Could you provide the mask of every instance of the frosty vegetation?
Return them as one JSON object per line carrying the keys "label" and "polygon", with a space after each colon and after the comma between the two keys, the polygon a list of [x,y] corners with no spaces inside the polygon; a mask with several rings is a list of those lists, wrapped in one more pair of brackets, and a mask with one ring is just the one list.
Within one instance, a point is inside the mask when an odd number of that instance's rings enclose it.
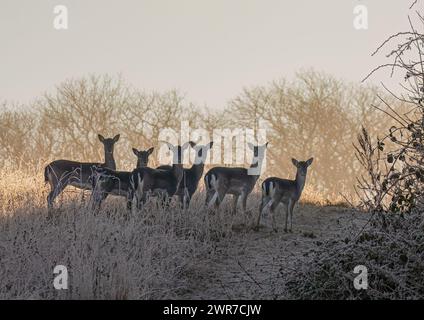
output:
{"label": "frosty vegetation", "polygon": [[[374,136],[364,127],[359,135],[355,148],[357,158],[367,172],[358,178],[357,193],[360,199],[359,209],[373,214],[367,224],[358,232],[343,239],[330,239],[308,255],[308,261],[301,259],[293,270],[283,271],[285,294],[293,298],[312,299],[424,299],[424,220],[423,215],[424,149],[423,145],[424,129],[424,36],[422,32],[424,25],[424,18],[418,13],[418,30],[410,20],[411,31],[397,33],[385,41],[374,54],[386,49],[388,58],[393,61],[376,68],[373,72],[388,68],[392,75],[401,75],[405,78],[401,84],[404,89],[404,94],[396,95],[386,88],[390,95],[407,106],[407,110],[401,113],[385,98],[378,96],[384,107],[375,107],[383,113],[390,116],[395,123],[382,134]],[[367,265],[369,276],[369,289],[358,291],[352,288],[353,275],[352,271],[356,265]]]}

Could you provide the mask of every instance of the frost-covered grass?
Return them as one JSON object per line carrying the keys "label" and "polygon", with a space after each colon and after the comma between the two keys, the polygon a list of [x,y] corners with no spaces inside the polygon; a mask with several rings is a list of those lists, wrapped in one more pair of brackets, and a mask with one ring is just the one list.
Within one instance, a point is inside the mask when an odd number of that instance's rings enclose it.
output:
{"label": "frost-covered grass", "polygon": [[[46,203],[48,188],[44,183],[41,170],[26,172],[3,169],[0,176],[0,299],[155,299],[199,296],[206,285],[211,286],[214,296],[223,286],[213,278],[218,263],[229,261],[225,269],[239,268],[228,258],[240,254],[254,254],[253,246],[262,244],[253,238],[266,236],[255,232],[252,227],[256,218],[260,196],[257,192],[249,197],[247,214],[231,215],[229,208],[231,201],[226,201],[219,212],[211,213],[203,207],[204,194],[201,186],[188,211],[181,210],[173,204],[167,209],[151,201],[142,211],[135,211],[126,216],[125,202],[123,198],[111,197],[106,200],[99,212],[93,212],[88,205],[89,191],[83,197],[81,191],[71,187],[57,199],[52,218],[48,218]],[[56,265],[66,265],[69,273],[69,289],[58,291],[53,288],[53,270]],[[309,217],[322,209],[319,204],[328,204],[330,200],[321,198],[319,194],[307,190],[304,195],[304,202],[311,203],[318,209],[305,212],[305,221],[311,222],[312,232],[315,228]],[[270,234],[277,249],[286,241],[278,235]],[[206,283],[200,282],[197,277],[200,270],[213,270],[201,275]],[[231,297],[237,298],[238,294],[235,287]],[[299,220],[295,220],[295,228],[301,228]],[[256,248],[262,253],[268,248]],[[300,232],[298,237],[306,239]],[[251,294],[250,298],[260,297]]]}
{"label": "frost-covered grass", "polygon": [[[382,214],[373,216],[362,232],[355,233],[345,238],[329,239],[297,261],[292,269],[281,270],[281,279],[285,280],[281,287],[275,286],[281,289],[280,294],[295,299],[424,299],[424,216],[421,209],[411,213],[402,215],[394,214]],[[368,271],[368,290],[356,290],[353,285],[353,280],[357,275],[352,272],[357,265],[364,265]]]}
{"label": "frost-covered grass", "polygon": [[[199,210],[202,199],[195,199],[192,208],[187,212],[172,206],[168,210],[152,202],[143,209],[126,216],[124,198],[111,198],[106,200],[99,213],[93,212],[87,202],[90,193],[86,193],[85,202],[81,200],[81,192],[72,189],[59,198],[53,213],[53,218],[48,218],[45,200],[47,190],[40,176],[34,176],[18,172],[3,175],[0,182],[0,284],[0,299],[32,298],[55,299],[65,298],[74,299],[147,299],[173,298],[178,297],[180,289],[184,287],[185,279],[180,275],[194,260],[198,255],[206,256],[213,254],[213,243],[230,235],[232,219],[219,215],[210,215],[204,210]],[[53,284],[54,275],[53,270],[56,265],[66,265],[69,273],[69,289],[60,291],[54,289]]]}

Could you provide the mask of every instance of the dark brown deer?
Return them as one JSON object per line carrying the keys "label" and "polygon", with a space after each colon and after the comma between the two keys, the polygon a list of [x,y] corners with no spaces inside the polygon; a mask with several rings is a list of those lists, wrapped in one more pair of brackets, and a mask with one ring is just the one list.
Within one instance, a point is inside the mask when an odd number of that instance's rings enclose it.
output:
{"label": "dark brown deer", "polygon": [[44,172],[45,182],[50,184],[51,190],[47,198],[48,207],[51,208],[56,197],[69,185],[82,189],[89,190],[91,189],[91,184],[89,178],[92,173],[92,166],[99,166],[109,168],[115,170],[116,166],[113,153],[114,153],[114,144],[118,141],[120,136],[119,134],[112,138],[105,138],[99,134],[98,138],[104,144],[105,163],[81,162],[66,160],[55,160],[46,166]]}
{"label": "dark brown deer", "polygon": [[173,162],[171,170],[167,169],[140,168],[133,171],[131,177],[132,181],[129,197],[131,200],[136,198],[137,207],[140,208],[142,203],[144,203],[149,195],[157,196],[159,195],[165,197],[166,203],[175,194],[179,187],[179,184],[183,175],[183,153],[189,146],[193,142],[188,142],[181,146],[175,146],[167,142],[167,144],[173,155]]}
{"label": "dark brown deer", "polygon": [[175,194],[179,197],[181,204],[183,208],[188,208],[190,204],[192,197],[196,190],[203,173],[208,151],[213,147],[213,141],[206,145],[198,145],[192,142],[190,142],[191,147],[195,150],[195,158],[194,163],[191,168],[184,169],[182,178],[178,189]]}
{"label": "dark brown deer", "polygon": [[247,196],[251,193],[260,175],[262,163],[265,156],[265,151],[268,143],[261,146],[254,146],[250,143],[248,143],[249,148],[253,150],[254,154],[252,163],[249,169],[238,167],[215,167],[209,170],[205,176],[204,180],[206,189],[206,204],[209,207],[215,206],[217,209],[227,193],[233,195],[233,202],[232,211],[234,215],[236,213],[239,197],[241,197],[242,208],[245,213],[246,209]]}
{"label": "dark brown deer", "polygon": [[[122,196],[127,198],[127,205],[128,209],[131,209],[131,199],[128,198],[131,185],[131,177],[132,171],[117,171],[101,166],[92,166],[92,174],[90,178],[91,186],[93,190],[92,196],[93,208],[100,208],[102,202],[109,194],[117,196]],[[134,154],[136,155],[138,159],[136,168],[142,168],[147,167],[149,158],[154,149],[153,147],[144,151],[140,151],[134,148],[132,149]]]}

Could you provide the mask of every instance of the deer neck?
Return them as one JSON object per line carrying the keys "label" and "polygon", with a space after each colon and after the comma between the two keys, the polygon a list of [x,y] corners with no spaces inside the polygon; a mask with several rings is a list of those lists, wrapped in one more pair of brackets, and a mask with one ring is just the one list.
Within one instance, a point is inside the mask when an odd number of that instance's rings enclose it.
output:
{"label": "deer neck", "polygon": [[256,171],[256,174],[251,174],[251,176],[255,177],[257,181],[258,177],[259,178],[261,171],[262,167],[263,157],[259,157],[261,158],[254,158],[252,163],[249,168]]}
{"label": "deer neck", "polygon": [[181,178],[183,171],[183,155],[182,153],[179,157],[175,152],[173,155],[172,168],[172,172],[175,177],[179,180]]}
{"label": "deer neck", "polygon": [[184,168],[183,170],[183,165],[181,164],[173,164],[172,167],[172,172],[175,177],[179,181],[182,176],[183,172]]}
{"label": "deer neck", "polygon": [[107,168],[114,170],[116,170],[116,163],[114,157],[113,152],[109,152],[105,150],[105,164]]}
{"label": "deer neck", "polygon": [[138,160],[137,163],[136,168],[142,168],[147,166],[140,160]]}
{"label": "deer neck", "polygon": [[296,174],[295,184],[296,182],[296,187],[298,195],[299,198],[304,188],[306,180],[306,174],[305,176],[300,174],[298,171]]}
{"label": "deer neck", "polygon": [[203,173],[204,167],[204,163],[200,163],[198,164],[193,164],[191,168],[189,170],[195,174],[196,180],[200,180],[201,177]]}

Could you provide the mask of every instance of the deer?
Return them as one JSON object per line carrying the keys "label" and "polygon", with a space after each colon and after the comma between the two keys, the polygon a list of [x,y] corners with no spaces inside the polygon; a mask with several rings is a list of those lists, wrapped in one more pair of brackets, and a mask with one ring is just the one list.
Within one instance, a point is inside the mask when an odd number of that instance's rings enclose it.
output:
{"label": "deer", "polygon": [[[182,180],[180,185],[178,189],[175,194],[178,196],[180,201],[183,208],[188,208],[190,204],[193,195],[197,189],[198,184],[203,174],[205,161],[206,161],[207,153],[213,146],[213,141],[206,145],[198,145],[190,141],[190,145],[195,151],[195,158],[194,163],[191,168],[184,168]],[[167,165],[162,165],[157,167],[157,169],[164,170],[171,170],[173,166]]]}
{"label": "deer", "polygon": [[166,143],[173,156],[173,163],[171,169],[167,169],[139,168],[134,170],[131,174],[131,178],[132,183],[130,188],[129,195],[130,203],[135,197],[136,199],[137,208],[141,209],[141,203],[145,203],[148,195],[161,195],[166,197],[166,205],[169,200],[177,191],[183,175],[183,152],[194,142],[187,142],[181,146],[179,145],[175,146],[167,142]]}
{"label": "deer", "polygon": [[195,159],[193,164],[190,168],[186,168],[183,170],[183,174],[181,182],[175,194],[178,196],[182,206],[184,209],[189,207],[192,197],[196,190],[197,190],[198,184],[203,174],[203,173],[208,151],[212,148],[213,144],[213,140],[209,144],[203,145],[198,145],[192,142],[190,142],[191,147],[195,150]]}
{"label": "deer", "polygon": [[91,173],[92,166],[99,166],[109,168],[115,170],[116,168],[116,164],[113,153],[114,153],[114,146],[121,136],[119,134],[112,138],[105,138],[100,134],[98,134],[98,138],[104,147],[105,163],[80,162],[68,160],[56,160],[50,163],[45,167],[44,172],[45,183],[50,183],[51,190],[47,197],[48,208],[52,208],[55,198],[69,185],[85,190],[91,190],[91,184],[89,180]]}
{"label": "deer", "polygon": [[[127,198],[127,208],[131,210],[131,203],[128,199],[129,192],[132,181],[131,180],[131,175],[132,171],[117,171],[101,166],[92,166],[92,173],[90,178],[91,186],[93,192],[92,194],[93,208],[100,208],[102,202],[109,194],[117,196],[122,196]],[[133,153],[137,156],[137,160],[136,169],[147,167],[149,158],[155,149],[152,147],[147,150],[142,151],[132,148]]]}
{"label": "deer", "polygon": [[233,195],[232,213],[236,215],[239,198],[241,198],[243,212],[246,213],[246,204],[248,196],[252,191],[260,175],[263,160],[265,156],[265,153],[268,143],[260,146],[248,143],[249,148],[253,151],[254,157],[253,155],[252,163],[248,169],[240,167],[215,167],[209,170],[205,176],[204,181],[206,189],[206,204],[209,209],[213,206],[217,209],[227,194]]}
{"label": "deer", "polygon": [[306,161],[299,161],[293,158],[292,163],[297,169],[295,180],[282,179],[277,177],[268,177],[262,184],[262,195],[256,227],[259,228],[261,216],[267,214],[268,210],[272,213],[272,226],[274,231],[277,232],[275,221],[275,210],[281,202],[286,208],[286,215],[284,232],[287,232],[288,220],[290,216],[290,227],[289,231],[292,232],[293,214],[294,208],[300,198],[305,185],[308,168],[313,163],[313,158],[311,158]]}

